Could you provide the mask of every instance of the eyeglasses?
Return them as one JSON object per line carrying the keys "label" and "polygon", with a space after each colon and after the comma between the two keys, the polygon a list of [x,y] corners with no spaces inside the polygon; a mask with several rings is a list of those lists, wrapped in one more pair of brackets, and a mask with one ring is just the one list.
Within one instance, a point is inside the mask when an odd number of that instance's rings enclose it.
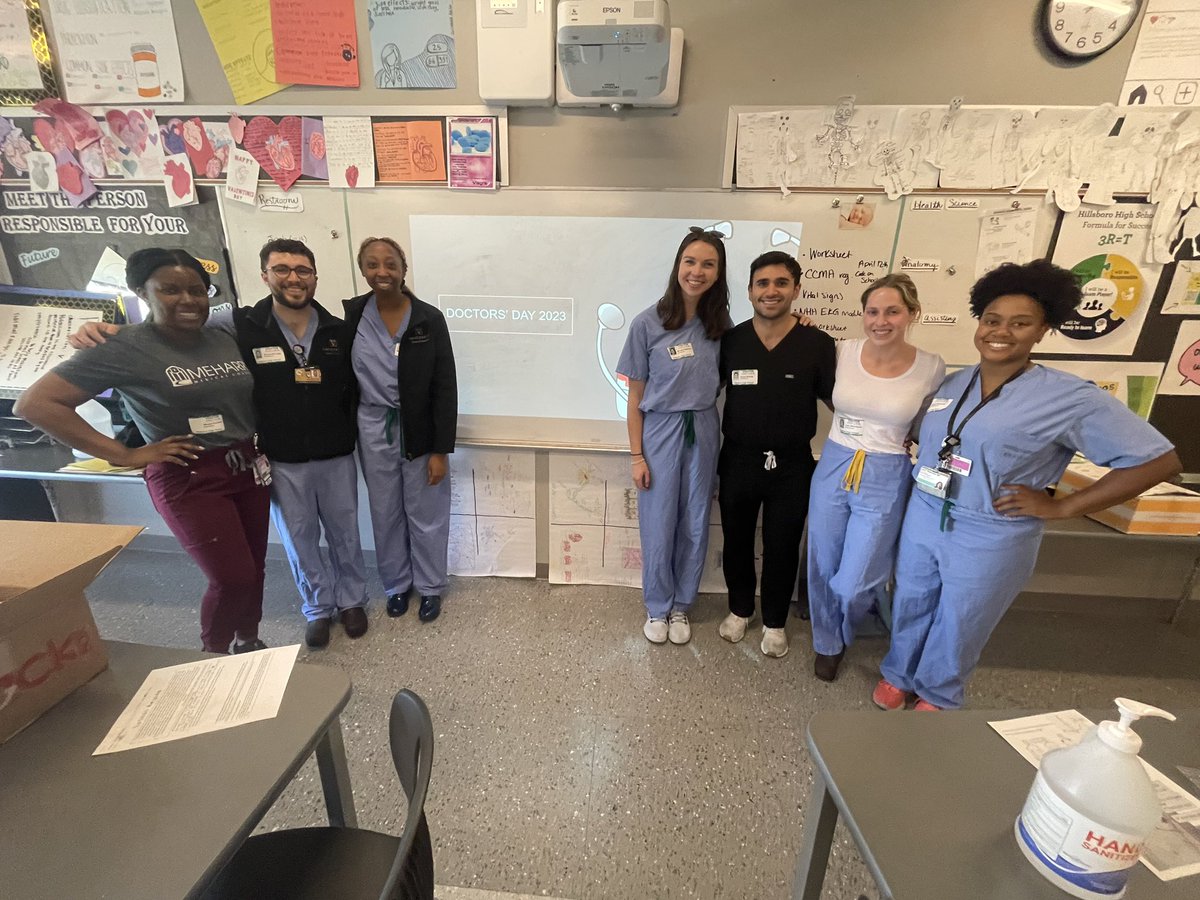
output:
{"label": "eyeglasses", "polygon": [[278,278],[284,278],[288,277],[293,273],[303,279],[310,278],[316,274],[316,270],[307,266],[298,266],[294,267],[286,265],[281,264],[270,267],[268,270]]}

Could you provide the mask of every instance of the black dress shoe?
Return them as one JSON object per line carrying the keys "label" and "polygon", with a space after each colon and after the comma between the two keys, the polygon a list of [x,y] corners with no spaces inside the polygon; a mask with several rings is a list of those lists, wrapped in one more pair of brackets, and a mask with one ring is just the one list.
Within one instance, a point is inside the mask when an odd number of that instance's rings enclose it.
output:
{"label": "black dress shoe", "polygon": [[401,594],[392,594],[387,597],[386,610],[388,617],[398,617],[404,615],[407,611],[409,607],[409,603],[413,590],[411,586]]}
{"label": "black dress shoe", "polygon": [[421,595],[418,615],[421,622],[429,622],[435,620],[440,615],[441,609],[441,599],[439,595]]}
{"label": "black dress shoe", "polygon": [[328,645],[330,637],[331,618],[320,618],[307,622],[305,636],[305,642],[308,648],[322,648]]}
{"label": "black dress shoe", "polygon": [[837,675],[840,664],[845,652],[844,648],[838,653],[834,655],[815,654],[814,673],[820,680],[828,682],[834,681]]}
{"label": "black dress shoe", "polygon": [[260,639],[256,638],[255,640],[244,642],[235,642],[231,651],[234,654],[238,654],[257,651],[267,649],[267,645]]}
{"label": "black dress shoe", "polygon": [[368,617],[363,607],[353,607],[342,611],[340,615],[341,622],[348,637],[353,638],[361,637],[368,629]]}

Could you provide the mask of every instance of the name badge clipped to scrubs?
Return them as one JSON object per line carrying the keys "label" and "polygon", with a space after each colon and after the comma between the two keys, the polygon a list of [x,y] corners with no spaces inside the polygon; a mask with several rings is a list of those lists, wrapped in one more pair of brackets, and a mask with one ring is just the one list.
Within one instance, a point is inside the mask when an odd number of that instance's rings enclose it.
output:
{"label": "name badge clipped to scrubs", "polygon": [[668,348],[669,357],[673,360],[678,360],[693,357],[694,351],[691,342],[675,345]]}
{"label": "name badge clipped to scrubs", "polygon": [[281,363],[285,361],[286,357],[283,349],[277,346],[270,346],[266,347],[256,347],[252,350],[254,359],[257,364]]}
{"label": "name badge clipped to scrubs", "polygon": [[268,458],[263,453],[257,453],[254,458],[252,466],[255,483],[261,486],[269,486],[272,482],[272,476],[270,463]]}
{"label": "name badge clipped to scrubs", "polygon": [[208,434],[217,433],[223,431],[225,427],[222,414],[213,415],[198,417],[189,417],[188,422],[191,434]]}
{"label": "name badge clipped to scrubs", "polygon": [[744,386],[742,385],[752,386],[758,384],[758,369],[747,369],[745,370],[732,370],[732,384],[736,386]]}
{"label": "name badge clipped to scrubs", "polygon": [[916,478],[917,488],[921,491],[942,500],[947,499],[951,477],[951,473],[923,465],[918,471]]}
{"label": "name badge clipped to scrubs", "polygon": [[864,421],[863,419],[846,416],[838,416],[838,426],[841,433],[848,436],[861,436],[864,432]]}
{"label": "name badge clipped to scrubs", "polygon": [[322,373],[320,368],[313,366],[299,367],[294,371],[294,379],[296,383],[303,384],[320,384],[322,380]]}

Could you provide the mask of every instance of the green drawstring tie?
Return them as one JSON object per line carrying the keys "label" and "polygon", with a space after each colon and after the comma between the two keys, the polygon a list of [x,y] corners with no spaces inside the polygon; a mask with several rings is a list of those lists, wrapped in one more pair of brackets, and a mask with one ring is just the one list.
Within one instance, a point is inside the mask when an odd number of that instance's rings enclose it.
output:
{"label": "green drawstring tie", "polygon": [[684,435],[685,446],[690,447],[694,445],[696,440],[694,413],[690,410],[683,411]]}
{"label": "green drawstring tie", "polygon": [[386,444],[390,446],[394,443],[394,431],[399,419],[398,409],[389,407],[387,410],[384,423],[384,433]]}
{"label": "green drawstring tie", "polygon": [[942,506],[940,520],[939,531],[944,532],[947,530],[947,524],[951,519],[952,509],[954,505],[953,501],[949,499],[944,499]]}

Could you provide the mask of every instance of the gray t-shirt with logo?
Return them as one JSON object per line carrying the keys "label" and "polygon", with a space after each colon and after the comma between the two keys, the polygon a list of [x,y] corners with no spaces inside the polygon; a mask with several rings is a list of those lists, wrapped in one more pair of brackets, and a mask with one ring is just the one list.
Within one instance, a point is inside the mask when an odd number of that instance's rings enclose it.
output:
{"label": "gray t-shirt with logo", "polygon": [[132,417],[148,443],[174,435],[194,434],[204,448],[223,447],[251,437],[255,429],[252,397],[253,381],[233,337],[219,328],[200,329],[192,340],[182,342],[168,341],[153,323],[127,326],[103,344],[76,352],[72,357],[54,368],[55,374],[93,395],[114,387],[126,398]]}

